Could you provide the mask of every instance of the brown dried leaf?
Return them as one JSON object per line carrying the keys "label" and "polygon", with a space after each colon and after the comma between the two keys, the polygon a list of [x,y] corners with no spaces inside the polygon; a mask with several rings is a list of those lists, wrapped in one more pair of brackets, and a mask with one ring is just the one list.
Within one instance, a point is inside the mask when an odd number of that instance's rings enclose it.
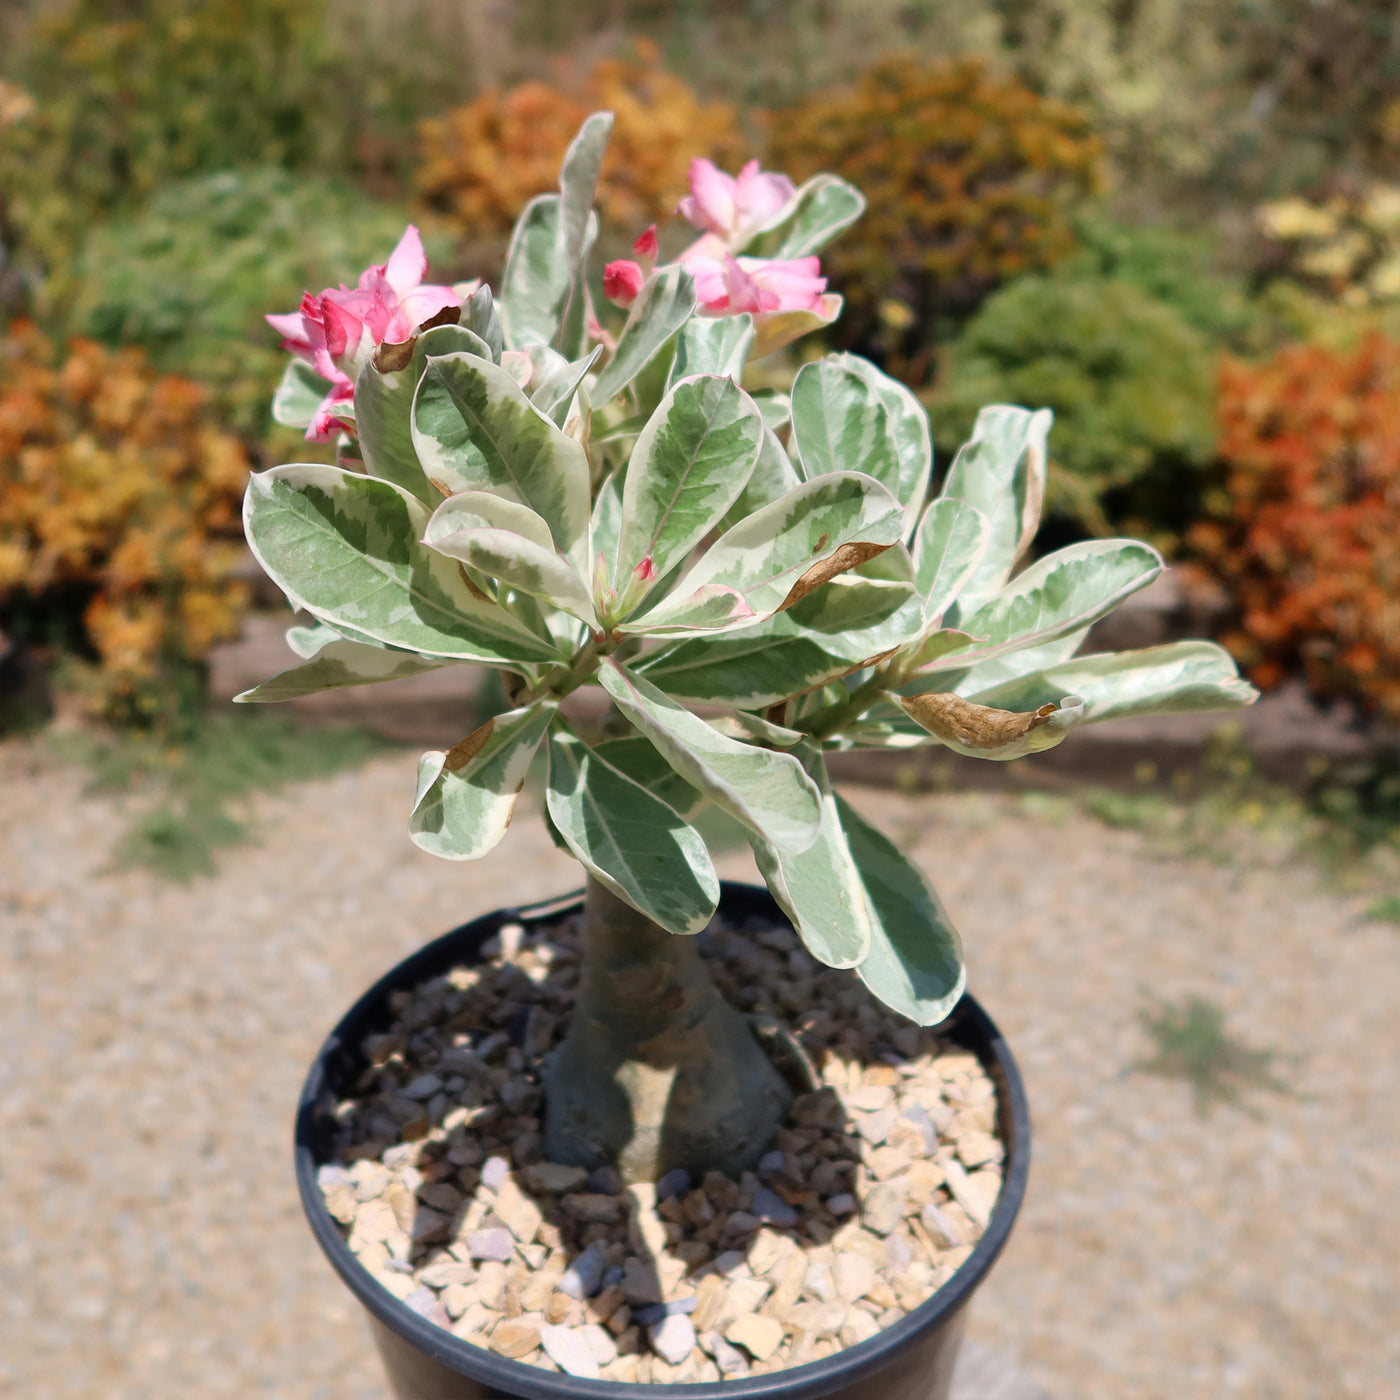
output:
{"label": "brown dried leaf", "polygon": [[471,595],[478,600],[490,604],[494,604],[496,600],[477,585],[464,565],[459,562],[458,567],[459,575]]}
{"label": "brown dried leaf", "polygon": [[444,763],[446,769],[453,772],[458,772],[472,760],[490,738],[494,728],[494,718],[488,720],[448,751]]}
{"label": "brown dried leaf", "polygon": [[418,329],[420,333],[442,325],[459,324],[460,322],[462,307],[458,306],[447,306],[421,323]]}
{"label": "brown dried leaf", "polygon": [[402,371],[411,363],[416,342],[416,337],[410,337],[407,341],[396,343],[383,342],[377,347],[372,357],[373,368],[381,373],[392,373]]}
{"label": "brown dried leaf", "polygon": [[850,542],[839,547],[826,559],[812,566],[795,582],[777,612],[785,611],[835,576],[856,568],[887,550],[892,545],[863,542]]}
{"label": "brown dried leaf", "polygon": [[992,750],[1004,747],[1045,724],[1059,708],[1057,704],[1049,703],[1032,712],[1012,712],[979,705],[951,693],[931,693],[901,699],[904,709],[925,729],[939,738],[971,748]]}

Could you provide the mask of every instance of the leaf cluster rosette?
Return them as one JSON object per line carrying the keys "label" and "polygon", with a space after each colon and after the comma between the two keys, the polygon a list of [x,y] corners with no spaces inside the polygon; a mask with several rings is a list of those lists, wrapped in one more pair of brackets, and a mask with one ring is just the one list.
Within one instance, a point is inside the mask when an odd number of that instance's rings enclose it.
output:
{"label": "leaf cluster rosette", "polygon": [[[239,698],[271,701],[471,662],[500,669],[512,706],[449,749],[423,755],[409,830],[421,848],[449,859],[479,859],[501,839],[535,754],[547,753],[547,817],[553,835],[602,885],[671,934],[697,934],[714,914],[720,885],[695,816],[713,805],[744,826],[766,881],[815,958],[854,970],[885,1004],[925,1025],[945,1018],[965,980],[958,937],[922,872],[835,792],[825,765],[828,750],[935,745],[1000,760],[1059,744],[1075,726],[1127,714],[1233,707],[1253,698],[1226,653],[1207,642],[1077,658],[1088,627],[1163,569],[1154,549],[1128,540],[1097,540],[1048,555],[1016,574],[1036,529],[1043,494],[1049,413],[1002,406],[985,409],[933,500],[930,421],[912,393],[862,358],[834,354],[802,366],[787,392],[748,393],[741,384],[755,341],[752,315],[700,315],[694,278],[681,263],[653,270],[614,338],[597,327],[586,266],[598,226],[591,205],[611,118],[603,112],[586,121],[565,160],[558,193],[533,199],[517,223],[499,295],[475,287],[447,319],[367,357],[343,412],[342,466],[282,465],[252,479],[244,515],[251,548],[291,601],[317,620],[288,636],[303,661]],[[813,256],[860,214],[864,201],[850,185],[824,174],[797,189],[747,240],[745,252],[773,258]],[[295,361],[278,404],[283,417],[308,423],[323,390]],[[583,685],[602,686],[616,713],[599,733],[573,719],[561,702]]]}

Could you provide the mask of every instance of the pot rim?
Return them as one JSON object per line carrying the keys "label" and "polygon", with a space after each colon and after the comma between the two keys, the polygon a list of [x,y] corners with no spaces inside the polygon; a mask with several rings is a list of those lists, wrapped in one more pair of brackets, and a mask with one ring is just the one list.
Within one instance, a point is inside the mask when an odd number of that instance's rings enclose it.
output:
{"label": "pot rim", "polygon": [[[389,993],[444,973],[506,923],[519,922],[528,928],[551,923],[581,908],[582,890],[531,904],[492,911],[441,935],[392,967],[355,1001],[320,1047],[304,1083],[296,1114],[294,1152],[298,1189],[313,1235],[335,1270],[372,1317],[441,1365],[525,1400],[697,1400],[793,1400],[802,1395],[817,1398],[838,1387],[873,1378],[922,1335],[945,1324],[966,1304],[1005,1246],[1025,1195],[1030,1165],[1030,1117],[1024,1082],[1003,1036],[976,999],[966,992],[942,1026],[956,1038],[979,1040],[973,1048],[997,1084],[1001,1128],[1007,1151],[1002,1190],[985,1233],[953,1276],[924,1303],[871,1338],[830,1356],[760,1376],[681,1384],[587,1379],[544,1370],[467,1342],[411,1310],[377,1283],[349,1249],[327,1209],[317,1179],[318,1106],[324,1094],[327,1062],[357,1052],[358,1041],[367,1031],[361,1024],[386,1008]],[[742,882],[722,881],[720,908],[739,906],[792,926],[765,888]]]}

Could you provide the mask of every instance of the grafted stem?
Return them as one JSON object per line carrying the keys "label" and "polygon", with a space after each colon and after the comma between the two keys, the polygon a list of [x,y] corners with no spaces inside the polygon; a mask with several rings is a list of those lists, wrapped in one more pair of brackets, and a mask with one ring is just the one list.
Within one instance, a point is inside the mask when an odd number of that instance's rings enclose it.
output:
{"label": "grafted stem", "polygon": [[612,1163],[628,1182],[651,1180],[682,1166],[698,1177],[711,1168],[735,1174],[753,1166],[769,1145],[793,1094],[758,1044],[745,1018],[718,995],[693,938],[668,934],[589,877],[585,901],[585,958],[570,1031],[546,1067],[545,1151],[551,1160],[591,1167]]}

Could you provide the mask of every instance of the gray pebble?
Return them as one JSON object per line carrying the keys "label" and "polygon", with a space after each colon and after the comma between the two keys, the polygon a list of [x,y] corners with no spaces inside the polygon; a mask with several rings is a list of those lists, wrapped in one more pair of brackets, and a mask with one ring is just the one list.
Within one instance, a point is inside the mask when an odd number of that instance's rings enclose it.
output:
{"label": "gray pebble", "polygon": [[595,1241],[580,1253],[571,1263],[557,1283],[558,1291],[580,1300],[593,1296],[600,1291],[607,1266],[607,1248],[601,1241]]}
{"label": "gray pebble", "polygon": [[689,1357],[696,1344],[696,1334],[690,1318],[683,1314],[672,1314],[649,1329],[649,1339],[653,1351],[672,1365],[680,1365]]}
{"label": "gray pebble", "polygon": [[763,1222],[757,1216],[745,1211],[736,1211],[730,1214],[726,1222],[724,1231],[725,1235],[734,1235],[750,1233],[758,1229]]}
{"label": "gray pebble", "polygon": [[931,1157],[936,1154],[938,1146],[938,1132],[927,1111],[919,1103],[913,1103],[903,1111],[903,1118],[913,1124],[921,1133],[926,1154]]}
{"label": "gray pebble", "polygon": [[777,1173],[783,1171],[786,1163],[785,1153],[780,1150],[775,1150],[768,1153],[759,1161],[758,1168],[759,1173]]}
{"label": "gray pebble", "polygon": [[662,1176],[656,1183],[656,1199],[660,1201],[672,1196],[684,1193],[691,1188],[692,1180],[690,1173],[682,1168],[676,1168]]}
{"label": "gray pebble", "polygon": [[843,1193],[830,1196],[826,1201],[827,1208],[833,1215],[842,1216],[851,1214],[857,1208],[854,1196],[848,1193]]}
{"label": "gray pebble", "polygon": [[506,1157],[494,1156],[487,1159],[481,1169],[481,1183],[493,1191],[498,1191],[510,1173],[510,1165]]}
{"label": "gray pebble", "polygon": [[650,1327],[670,1316],[688,1315],[695,1310],[698,1300],[695,1295],[686,1298],[672,1300],[632,1309],[632,1319],[640,1325]]}
{"label": "gray pebble", "polygon": [[429,1099],[443,1089],[443,1082],[436,1074],[426,1073],[418,1076],[400,1091],[404,1097],[420,1101]]}
{"label": "gray pebble", "polygon": [[764,1188],[755,1194],[751,1207],[751,1213],[760,1219],[781,1227],[794,1226],[798,1220],[798,1211],[770,1189]]}
{"label": "gray pebble", "polygon": [[602,1276],[602,1287],[607,1288],[620,1286],[625,1276],[625,1269],[619,1265],[615,1265],[606,1269]]}
{"label": "gray pebble", "polygon": [[619,1175],[612,1166],[604,1166],[595,1170],[589,1175],[585,1184],[587,1192],[606,1195],[619,1195],[623,1189],[623,1184]]}

